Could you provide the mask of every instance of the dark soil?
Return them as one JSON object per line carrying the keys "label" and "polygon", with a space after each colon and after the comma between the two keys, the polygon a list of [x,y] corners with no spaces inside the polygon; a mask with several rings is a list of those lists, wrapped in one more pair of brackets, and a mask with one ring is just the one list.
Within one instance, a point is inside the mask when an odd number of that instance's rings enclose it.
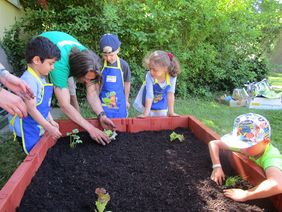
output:
{"label": "dark soil", "polygon": [[[244,203],[238,203],[223,196],[222,188],[210,180],[211,166],[207,145],[199,141],[188,131],[184,129],[176,129],[177,133],[184,134],[186,140],[182,143],[178,141],[170,142],[168,137],[172,131],[145,132],[132,134],[128,133],[120,133],[115,141],[106,146],[101,146],[90,140],[88,133],[79,133],[84,143],[71,150],[69,146],[68,138],[62,138],[48,153],[39,170],[26,191],[18,211],[94,211],[97,198],[94,190],[98,187],[103,187],[109,192],[111,199],[106,208],[107,211],[120,212],[132,211],[149,212],[162,211],[166,212],[209,211],[276,211],[270,201],[266,199]],[[234,175],[226,161],[223,164],[226,175]]]}

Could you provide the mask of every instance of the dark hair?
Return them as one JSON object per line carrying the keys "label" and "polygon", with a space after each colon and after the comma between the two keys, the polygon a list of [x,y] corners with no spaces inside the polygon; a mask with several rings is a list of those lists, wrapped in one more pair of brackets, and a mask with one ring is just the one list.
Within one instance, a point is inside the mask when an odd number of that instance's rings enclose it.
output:
{"label": "dark hair", "polygon": [[151,52],[144,58],[143,63],[144,67],[149,70],[156,65],[163,67],[167,67],[168,68],[168,72],[172,77],[176,77],[181,71],[180,68],[180,64],[177,58],[171,53],[163,51],[158,50],[156,51]]}
{"label": "dark hair", "polygon": [[40,59],[42,63],[43,63],[45,59],[51,59],[56,58],[56,60],[60,60],[61,56],[61,53],[58,47],[47,38],[41,36],[37,36],[37,37],[32,38],[30,42],[27,45],[26,51],[25,54],[25,58],[27,62],[28,63],[32,63],[32,59],[36,56],[38,56]]}
{"label": "dark hair", "polygon": [[99,57],[92,51],[91,50],[87,50],[79,51],[79,49],[75,47],[73,47],[69,56],[70,74],[72,76],[76,78],[84,77],[88,72],[94,72],[97,74],[97,78],[101,76],[100,69],[101,71],[101,61]]}

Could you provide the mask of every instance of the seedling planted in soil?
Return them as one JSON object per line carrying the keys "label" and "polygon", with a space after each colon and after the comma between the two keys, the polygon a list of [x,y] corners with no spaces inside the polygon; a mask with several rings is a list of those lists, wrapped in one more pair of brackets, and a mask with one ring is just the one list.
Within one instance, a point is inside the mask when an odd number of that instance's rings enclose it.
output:
{"label": "seedling planted in soil", "polygon": [[116,140],[117,133],[115,132],[117,131],[108,130],[104,130],[104,132],[110,139],[111,140]]}
{"label": "seedling planted in soil", "polygon": [[75,148],[78,143],[83,143],[83,141],[81,140],[79,135],[77,135],[79,131],[78,129],[73,129],[72,132],[67,132],[66,135],[70,137],[70,148]]}
{"label": "seedling planted in soil", "polygon": [[183,140],[185,139],[183,134],[178,134],[174,132],[173,131],[170,135],[170,140],[171,142],[177,139],[181,142],[185,141]]}
{"label": "seedling planted in soil", "polygon": [[225,182],[224,186],[228,188],[234,187],[238,182],[242,180],[243,179],[239,176],[231,176],[227,178]]}
{"label": "seedling planted in soil", "polygon": [[104,188],[96,188],[95,192],[98,196],[98,199],[95,204],[96,204],[97,211],[96,209],[95,212],[104,212],[105,209],[107,204],[108,203],[110,199],[110,195],[108,194]]}

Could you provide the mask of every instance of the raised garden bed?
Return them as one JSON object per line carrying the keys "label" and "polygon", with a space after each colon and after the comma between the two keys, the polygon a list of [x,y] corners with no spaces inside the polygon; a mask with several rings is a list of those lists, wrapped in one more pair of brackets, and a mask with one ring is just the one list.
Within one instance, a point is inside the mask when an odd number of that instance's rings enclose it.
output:
{"label": "raised garden bed", "polygon": [[[84,193],[80,194],[81,185],[75,184],[71,177],[62,182],[63,188],[68,187],[73,188],[73,193],[65,191],[65,199],[58,199],[62,204],[69,199],[69,195],[79,195],[79,202],[82,198],[84,203],[74,202],[87,210],[92,208],[96,198],[95,193],[95,186],[105,187],[109,191],[112,198],[109,207],[114,211],[126,211],[130,210],[151,211],[186,211],[197,204],[188,201],[199,199],[198,209],[209,210],[223,209],[230,202],[234,202],[223,197],[220,189],[209,178],[211,171],[209,157],[206,145],[201,145],[196,139],[207,142],[219,136],[192,117],[187,117],[169,118],[134,119],[119,119],[115,120],[119,131],[124,132],[119,135],[123,143],[115,141],[105,148],[90,141],[74,149],[70,149],[67,142],[59,142],[48,154],[46,161],[59,156],[51,154],[61,152],[57,148],[61,147],[65,152],[69,152],[66,157],[67,167],[65,171],[70,170],[73,174],[73,179],[80,178],[79,182],[89,185],[90,191],[83,189]],[[44,158],[47,150],[54,142],[43,138],[10,179],[0,192],[0,211],[13,211],[20,203],[23,194],[32,177]],[[259,181],[258,176],[262,177],[261,170],[236,154],[228,154],[232,157],[233,165],[239,166],[239,171],[243,176],[251,181]],[[145,132],[140,135],[131,133],[148,130],[156,130],[154,131],[173,129],[183,127],[187,129],[184,133],[186,140],[182,143],[170,143],[168,134],[172,131],[152,132]],[[95,167],[90,174],[94,177],[89,180],[89,174],[79,171],[74,167],[80,167],[91,159],[95,159],[91,162]],[[55,167],[52,171],[45,172],[40,170],[34,179],[38,184],[43,183],[42,179],[37,179],[41,174],[60,177]],[[61,121],[60,126],[64,133],[68,132],[77,127],[74,123],[67,121]],[[118,163],[122,169],[125,165],[129,170],[120,173],[116,171],[110,172],[110,167],[118,167]],[[93,151],[86,153],[85,161],[78,159],[85,154],[80,152],[83,148],[90,150],[93,146]],[[153,168],[154,173],[145,176],[142,172],[141,166],[144,166],[144,171]],[[122,179],[127,180],[130,185],[122,190]],[[162,132],[165,139],[161,142],[154,141]],[[274,200],[275,207],[281,207],[279,200],[281,195]],[[197,173],[194,166],[203,167],[203,172]],[[155,184],[159,179],[167,180],[162,185]],[[139,194],[139,201],[133,198],[133,193]],[[222,206],[218,203],[221,197],[225,201]],[[196,184],[192,184],[188,181],[192,176]],[[148,184],[148,188],[140,184],[143,180]],[[131,195],[133,200],[132,209],[128,204],[131,200]],[[171,168],[164,174],[163,167]],[[195,158],[188,158],[198,151]],[[190,166],[189,161],[197,162]],[[164,195],[159,195],[156,191],[160,191]],[[238,204],[235,209],[241,210]],[[257,172],[252,175],[247,172]],[[139,141],[140,139],[146,141],[146,137],[148,142]],[[77,166],[70,164],[74,161]],[[189,131],[194,134],[196,138],[191,135]],[[131,162],[138,162],[131,166]],[[70,154],[75,154],[76,159]],[[86,170],[91,169],[86,165]],[[164,189],[169,188],[169,193]],[[94,120],[92,124],[98,124]],[[42,168],[46,166],[44,161]],[[226,210],[231,209],[228,205]],[[23,205],[27,203],[24,199]],[[192,143],[187,145],[187,141]],[[152,179],[153,184],[149,184]],[[45,197],[46,202],[49,197]],[[192,154],[184,154],[188,152]]]}

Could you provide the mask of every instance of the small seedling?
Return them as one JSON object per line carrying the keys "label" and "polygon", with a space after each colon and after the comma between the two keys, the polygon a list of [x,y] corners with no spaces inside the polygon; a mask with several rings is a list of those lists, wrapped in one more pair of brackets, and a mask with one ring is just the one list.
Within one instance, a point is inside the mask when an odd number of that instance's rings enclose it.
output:
{"label": "small seedling", "polygon": [[183,142],[185,138],[184,139],[184,135],[175,133],[176,132],[172,132],[170,135],[170,140],[171,142],[177,139],[181,142]]}
{"label": "small seedling", "polygon": [[72,132],[67,132],[66,135],[70,137],[70,148],[75,148],[78,143],[83,143],[83,141],[81,140],[79,135],[77,135],[79,131],[78,129],[73,129]]}
{"label": "small seedling", "polygon": [[117,133],[115,132],[117,131],[108,130],[104,130],[104,132],[110,139],[111,140],[116,140]]}
{"label": "small seedling", "polygon": [[96,206],[96,208],[95,212],[104,212],[105,209],[110,199],[110,195],[108,194],[104,188],[96,188],[95,192],[98,196],[98,200],[95,202]]}
{"label": "small seedling", "polygon": [[234,187],[238,181],[239,182],[241,179],[241,177],[239,176],[231,176],[227,178],[224,185],[229,188],[232,187]]}

